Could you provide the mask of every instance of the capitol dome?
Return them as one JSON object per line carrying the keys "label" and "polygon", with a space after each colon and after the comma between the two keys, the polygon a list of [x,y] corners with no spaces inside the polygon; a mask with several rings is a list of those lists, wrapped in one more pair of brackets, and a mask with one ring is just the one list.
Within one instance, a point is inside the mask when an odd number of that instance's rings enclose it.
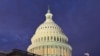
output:
{"label": "capitol dome", "polygon": [[27,50],[28,52],[37,54],[43,56],[73,56],[71,54],[72,48],[68,43],[68,37],[63,33],[61,29],[52,19],[53,14],[49,11],[51,10],[49,8],[48,10],[45,16],[46,16],[46,20],[37,28],[35,33],[31,39],[31,46],[30,44]]}

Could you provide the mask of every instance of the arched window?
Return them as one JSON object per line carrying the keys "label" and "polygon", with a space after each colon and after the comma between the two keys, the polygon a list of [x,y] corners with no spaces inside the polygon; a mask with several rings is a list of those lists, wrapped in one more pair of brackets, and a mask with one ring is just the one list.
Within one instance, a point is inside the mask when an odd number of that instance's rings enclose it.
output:
{"label": "arched window", "polygon": [[61,39],[60,37],[60,42],[62,42]]}
{"label": "arched window", "polygon": [[49,41],[49,35],[47,38],[47,41]]}
{"label": "arched window", "polygon": [[44,37],[44,41],[46,41],[46,37]]}
{"label": "arched window", "polygon": [[56,37],[54,37],[54,41],[56,41]]}
{"label": "arched window", "polygon": [[39,28],[42,29],[42,28],[43,27]]}
{"label": "arched window", "polygon": [[52,42],[53,38],[51,35],[51,40]]}
{"label": "arched window", "polygon": [[57,37],[57,41],[59,41],[59,37]]}
{"label": "arched window", "polygon": [[47,28],[46,25],[45,28]]}

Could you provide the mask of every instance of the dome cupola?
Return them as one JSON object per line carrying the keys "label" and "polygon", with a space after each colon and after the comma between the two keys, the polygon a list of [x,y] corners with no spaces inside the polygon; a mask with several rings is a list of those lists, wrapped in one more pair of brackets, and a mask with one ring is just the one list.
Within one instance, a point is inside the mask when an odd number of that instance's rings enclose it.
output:
{"label": "dome cupola", "polygon": [[46,21],[52,21],[52,16],[54,15],[50,12],[50,8],[48,6],[48,10],[46,14],[45,13],[46,19]]}

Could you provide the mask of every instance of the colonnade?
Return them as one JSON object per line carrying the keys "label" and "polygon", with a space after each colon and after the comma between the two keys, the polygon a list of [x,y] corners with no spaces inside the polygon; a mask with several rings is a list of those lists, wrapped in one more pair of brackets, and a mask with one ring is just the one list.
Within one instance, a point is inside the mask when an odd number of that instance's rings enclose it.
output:
{"label": "colonnade", "polygon": [[60,47],[56,46],[39,46],[41,47],[36,47],[30,50],[31,52],[32,50],[32,54],[33,53],[44,56],[69,56],[70,54],[69,55],[70,52],[67,48],[59,46]]}

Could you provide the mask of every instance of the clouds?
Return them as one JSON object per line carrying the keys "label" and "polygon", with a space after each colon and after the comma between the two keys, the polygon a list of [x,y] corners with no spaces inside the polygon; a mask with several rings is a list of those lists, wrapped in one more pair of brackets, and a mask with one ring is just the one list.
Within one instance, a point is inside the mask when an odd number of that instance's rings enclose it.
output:
{"label": "clouds", "polygon": [[95,53],[96,55],[96,56],[100,55],[98,54],[99,50],[98,51],[100,44],[99,46],[100,29],[100,18],[100,5],[99,1],[93,0],[74,0],[42,0],[44,1],[37,0],[39,1],[35,0],[3,0],[4,1],[0,1],[0,50],[9,50],[14,48],[23,49],[21,50],[26,50],[28,45],[29,45],[31,40],[30,40],[35,31],[39,24],[40,24],[45,20],[45,16],[44,16],[47,10],[48,3],[50,5],[51,11],[54,15],[53,20],[59,25],[60,25],[64,32],[68,36],[70,44],[72,45],[73,49],[73,56],[80,56],[84,55],[84,53],[87,49],[92,56],[92,52],[94,56]]}

